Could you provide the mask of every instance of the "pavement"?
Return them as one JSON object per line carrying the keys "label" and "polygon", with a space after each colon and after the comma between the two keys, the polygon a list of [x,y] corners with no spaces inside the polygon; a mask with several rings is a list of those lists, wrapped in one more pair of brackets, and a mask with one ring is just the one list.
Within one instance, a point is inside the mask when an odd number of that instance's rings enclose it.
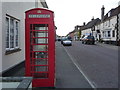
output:
{"label": "pavement", "polygon": [[96,42],[97,45],[108,48],[115,49],[113,50],[118,50],[119,48],[119,46],[114,45],[110,44],[100,43],[101,42]]}

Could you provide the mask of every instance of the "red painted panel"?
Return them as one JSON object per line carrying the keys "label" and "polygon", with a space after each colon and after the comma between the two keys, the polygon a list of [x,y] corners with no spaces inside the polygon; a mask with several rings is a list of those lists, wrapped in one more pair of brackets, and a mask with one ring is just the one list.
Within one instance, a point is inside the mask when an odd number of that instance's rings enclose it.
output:
{"label": "red painted panel", "polygon": [[[26,76],[32,76],[33,78],[33,82],[32,80],[33,87],[54,87],[55,85],[55,34],[54,17],[54,13],[52,11],[45,9],[40,8],[36,8],[34,9],[33,9],[26,11],[26,15],[25,24],[26,28],[25,29],[25,48],[26,54],[25,52],[26,62]],[[40,32],[38,35],[38,31]],[[49,34],[47,35],[49,36],[45,36],[45,35]],[[40,35],[44,35],[44,36],[40,36]],[[47,34],[45,34],[46,32]],[[45,33],[42,33],[43,32]]]}

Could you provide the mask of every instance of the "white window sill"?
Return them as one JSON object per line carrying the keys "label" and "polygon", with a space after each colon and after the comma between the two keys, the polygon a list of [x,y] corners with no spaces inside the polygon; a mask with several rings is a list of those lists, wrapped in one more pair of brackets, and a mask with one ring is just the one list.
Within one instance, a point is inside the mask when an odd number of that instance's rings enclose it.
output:
{"label": "white window sill", "polygon": [[21,49],[19,48],[11,50],[6,50],[5,55],[8,55],[14,53],[21,51]]}

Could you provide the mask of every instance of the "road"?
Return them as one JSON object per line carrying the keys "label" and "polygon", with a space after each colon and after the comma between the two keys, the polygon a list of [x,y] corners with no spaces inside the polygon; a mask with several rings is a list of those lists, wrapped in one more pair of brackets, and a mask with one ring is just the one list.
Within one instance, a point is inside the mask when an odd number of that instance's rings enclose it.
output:
{"label": "road", "polygon": [[[89,45],[85,45],[83,44],[79,41],[73,41],[73,45],[71,46],[63,46],[59,43],[61,42],[56,42],[56,63],[57,61],[56,68],[56,76],[57,78],[56,87],[61,88],[117,88],[118,86],[118,47],[116,46],[107,45],[103,44]],[[72,81],[74,82],[71,82]]]}
{"label": "road", "polygon": [[91,86],[84,77],[74,64],[71,59],[71,58],[68,54],[64,48],[60,43],[56,43],[56,86],[54,87],[59,88],[92,88]]}

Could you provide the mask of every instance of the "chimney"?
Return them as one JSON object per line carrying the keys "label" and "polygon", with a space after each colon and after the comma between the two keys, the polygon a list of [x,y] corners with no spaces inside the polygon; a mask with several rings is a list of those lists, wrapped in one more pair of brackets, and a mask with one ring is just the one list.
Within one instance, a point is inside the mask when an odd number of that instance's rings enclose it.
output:
{"label": "chimney", "polygon": [[83,22],[83,26],[87,25],[85,24],[87,23]]}
{"label": "chimney", "polygon": [[94,15],[91,20],[92,22],[94,19]]}
{"label": "chimney", "polygon": [[104,9],[105,11],[104,4],[101,9],[101,21],[103,21],[104,17]]}

